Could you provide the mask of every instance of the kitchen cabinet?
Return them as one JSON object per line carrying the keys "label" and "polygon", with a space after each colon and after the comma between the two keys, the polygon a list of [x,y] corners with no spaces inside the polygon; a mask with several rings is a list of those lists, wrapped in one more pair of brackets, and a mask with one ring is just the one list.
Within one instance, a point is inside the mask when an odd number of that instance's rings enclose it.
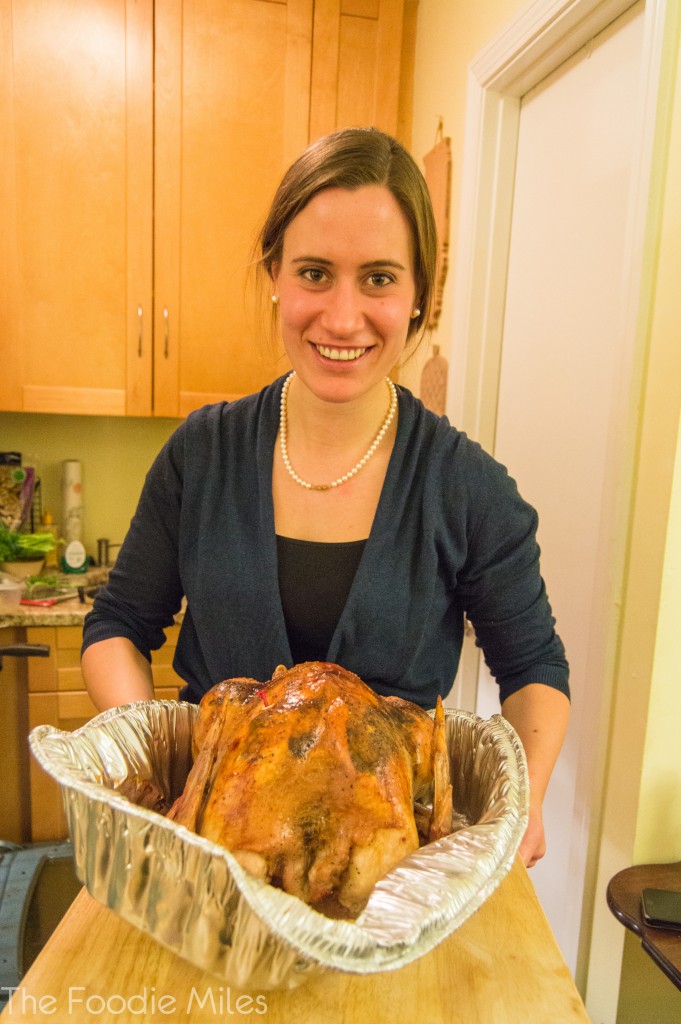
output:
{"label": "kitchen cabinet", "polygon": [[87,4],[56,0],[0,0],[0,287],[2,371],[0,375],[0,408],[5,410],[116,414],[150,411],[152,362],[146,335],[140,341],[133,311],[150,312],[152,252],[151,239],[153,67],[151,5],[142,3],[102,0]]}
{"label": "kitchen cabinet", "polygon": [[[20,657],[4,656],[0,670],[0,690],[2,697],[2,718],[0,722],[0,775],[2,782],[0,789],[0,840],[18,843],[26,841],[30,837],[29,790],[29,753],[26,738],[28,730],[28,717],[26,695],[26,659]],[[24,642],[24,631],[18,627],[0,628],[0,648]]]}
{"label": "kitchen cabinet", "polygon": [[[97,711],[86,691],[80,668],[82,626],[35,626],[26,628],[26,639],[28,643],[48,644],[50,648],[50,657],[27,659],[28,687],[28,730],[46,724],[62,730],[73,730],[86,723]],[[32,841],[62,839],[68,834],[58,785],[32,757],[29,770],[30,806],[30,833]],[[166,631],[167,641],[161,649],[152,653],[152,673],[156,699],[177,699],[182,681],[171,668],[180,626],[174,626]]]}
{"label": "kitchen cabinet", "polygon": [[287,367],[270,338],[269,316],[257,303],[252,257],[256,235],[282,171],[312,138],[346,124],[375,124],[408,141],[416,0],[109,0],[74,5],[67,0],[0,0],[0,221],[0,290],[3,373],[0,379],[0,410],[180,417],[208,401],[235,397],[258,389]]}

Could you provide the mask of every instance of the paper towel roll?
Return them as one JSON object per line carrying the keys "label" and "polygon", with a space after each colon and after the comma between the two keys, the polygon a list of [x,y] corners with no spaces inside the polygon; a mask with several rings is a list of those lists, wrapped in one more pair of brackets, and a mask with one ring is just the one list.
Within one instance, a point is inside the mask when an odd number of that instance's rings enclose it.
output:
{"label": "paper towel roll", "polygon": [[82,539],[83,515],[82,490],[82,469],[81,462],[77,460],[65,460],[62,464],[62,524],[63,536],[66,542]]}

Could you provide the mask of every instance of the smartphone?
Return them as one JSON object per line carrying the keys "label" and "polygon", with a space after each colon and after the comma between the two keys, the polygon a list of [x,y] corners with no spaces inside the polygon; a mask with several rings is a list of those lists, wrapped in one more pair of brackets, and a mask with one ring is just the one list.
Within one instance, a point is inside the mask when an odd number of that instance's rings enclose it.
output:
{"label": "smartphone", "polygon": [[681,931],[681,891],[668,890],[649,888],[643,888],[642,893],[642,913],[645,924],[649,926]]}

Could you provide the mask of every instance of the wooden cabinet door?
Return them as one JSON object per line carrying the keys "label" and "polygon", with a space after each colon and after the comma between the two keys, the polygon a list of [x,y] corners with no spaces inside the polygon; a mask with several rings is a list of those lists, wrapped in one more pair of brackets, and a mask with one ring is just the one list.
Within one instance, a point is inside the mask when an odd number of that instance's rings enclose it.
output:
{"label": "wooden cabinet door", "polygon": [[413,64],[417,7],[417,0],[315,0],[315,23],[312,66],[310,128],[311,140],[344,126],[375,126],[397,137],[407,146],[410,140]]}
{"label": "wooden cabinet door", "polygon": [[256,237],[282,171],[314,137],[347,124],[375,124],[408,141],[416,0],[162,0],[102,0],[82,5],[63,0],[0,0],[0,340],[3,358],[0,409],[45,412],[180,416],[205,403],[252,393],[288,368],[285,356],[273,339],[268,311],[257,303],[252,258]]}
{"label": "wooden cabinet door", "polygon": [[166,0],[156,8],[155,390],[154,413],[163,416],[183,415],[202,404],[254,392],[286,368],[269,346],[269,320],[256,314],[252,273],[248,273],[256,236],[284,167],[307,145],[308,136],[313,0]]}
{"label": "wooden cabinet door", "polygon": [[69,0],[0,0],[0,276],[2,372],[0,376],[0,408],[19,411],[146,415],[150,412],[152,355],[151,346],[153,26],[153,0],[99,0],[95,3],[74,3]]}

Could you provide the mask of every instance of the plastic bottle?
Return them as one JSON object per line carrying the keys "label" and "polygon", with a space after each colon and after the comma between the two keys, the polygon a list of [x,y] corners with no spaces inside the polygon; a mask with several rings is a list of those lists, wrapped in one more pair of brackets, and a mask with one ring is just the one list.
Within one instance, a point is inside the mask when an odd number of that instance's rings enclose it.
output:
{"label": "plastic bottle", "polygon": [[86,573],[88,566],[88,557],[86,553],[84,545],[78,540],[74,540],[67,543],[61,558],[61,564],[62,570],[66,573]]}

